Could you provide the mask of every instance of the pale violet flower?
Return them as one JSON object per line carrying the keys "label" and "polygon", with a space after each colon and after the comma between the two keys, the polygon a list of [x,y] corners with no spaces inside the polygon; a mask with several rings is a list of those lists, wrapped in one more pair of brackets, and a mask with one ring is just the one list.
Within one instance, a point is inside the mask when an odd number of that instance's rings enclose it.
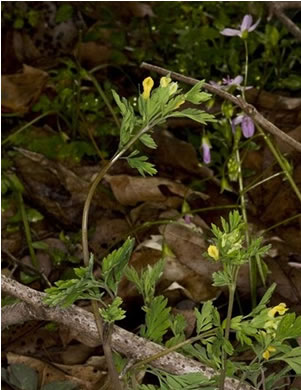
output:
{"label": "pale violet flower", "polygon": [[203,158],[203,160],[205,164],[209,164],[211,161],[211,152],[210,154],[211,145],[209,140],[207,136],[203,136],[202,139]]}
{"label": "pale violet flower", "polygon": [[239,75],[232,79],[229,75],[225,78],[223,78],[221,82],[209,81],[210,84],[218,88],[223,89],[229,89],[232,85],[239,87],[243,80],[243,76]]}
{"label": "pale violet flower", "polygon": [[245,15],[239,29],[226,28],[220,32],[222,35],[229,36],[238,36],[241,38],[246,38],[247,34],[247,33],[251,32],[255,30],[260,21],[260,19],[258,19],[256,23],[252,25],[253,19],[251,15],[247,14],[248,15]]}
{"label": "pale violet flower", "polygon": [[249,138],[253,136],[255,131],[255,126],[253,120],[248,116],[244,115],[240,115],[233,119],[232,122],[232,130],[234,134],[237,125],[241,125],[241,127],[243,134],[245,138]]}
{"label": "pale violet flower", "polygon": [[225,85],[230,86],[235,85],[239,86],[242,82],[243,81],[243,77],[240,75],[239,75],[234,78],[232,80],[228,74],[227,78],[223,78],[222,80],[222,84]]}

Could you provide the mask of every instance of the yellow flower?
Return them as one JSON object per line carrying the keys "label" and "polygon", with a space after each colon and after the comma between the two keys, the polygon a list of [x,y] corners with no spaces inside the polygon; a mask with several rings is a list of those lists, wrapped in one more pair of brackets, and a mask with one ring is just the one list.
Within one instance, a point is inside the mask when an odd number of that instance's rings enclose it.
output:
{"label": "yellow flower", "polygon": [[273,318],[278,312],[280,316],[281,315],[285,314],[285,313],[288,309],[285,303],[280,303],[280,304],[274,307],[268,311],[268,316],[272,318]]}
{"label": "yellow flower", "polygon": [[154,82],[152,78],[151,77],[147,77],[147,78],[143,80],[143,93],[142,95],[145,100],[149,99],[150,95],[150,93],[154,85]]}
{"label": "yellow flower", "polygon": [[213,258],[214,260],[218,261],[219,257],[219,252],[218,248],[214,245],[210,245],[208,248],[208,252],[209,256]]}
{"label": "yellow flower", "polygon": [[160,86],[163,88],[167,87],[170,82],[171,82],[171,78],[169,77],[162,77],[160,80]]}
{"label": "yellow flower", "polygon": [[271,353],[276,351],[276,348],[271,346],[269,346],[263,353],[262,355],[264,359],[268,360],[270,357],[270,355]]}

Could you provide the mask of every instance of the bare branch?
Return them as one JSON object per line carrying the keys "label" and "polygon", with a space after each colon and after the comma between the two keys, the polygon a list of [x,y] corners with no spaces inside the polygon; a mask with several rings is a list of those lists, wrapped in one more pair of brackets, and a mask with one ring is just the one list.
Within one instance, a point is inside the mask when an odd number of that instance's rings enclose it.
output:
{"label": "bare branch", "polygon": [[[296,150],[301,151],[301,143],[300,143],[285,133],[259,113],[254,106],[247,103],[243,100],[236,97],[222,89],[207,83],[203,83],[203,87],[210,92],[219,96],[231,102],[242,109],[245,113],[253,119],[255,123],[260,126],[265,130],[279,138],[284,142],[291,146]],[[170,74],[171,77],[179,81],[181,81],[191,85],[195,85],[198,81],[201,81],[194,78],[184,76],[180,74],[158,66],[143,62],[141,65],[142,68],[150,70],[162,75]]]}
{"label": "bare branch", "polygon": [[298,41],[301,41],[301,30],[283,11],[283,9],[292,8],[301,8],[301,3],[299,2],[275,2],[273,1],[268,4],[269,9],[271,13],[272,14],[276,15],[276,16],[286,27],[289,32],[296,37]]}
{"label": "bare branch", "polygon": [[[9,308],[4,308],[2,312],[2,324],[6,326],[32,319],[53,321],[66,326],[70,329],[76,339],[89,346],[96,346],[100,345],[98,333],[93,314],[74,305],[66,309],[62,309],[58,307],[53,308],[49,307],[43,303],[44,293],[39,292],[21,284],[19,282],[2,275],[2,291],[6,293],[22,300],[24,302],[13,305]],[[163,351],[163,347],[114,325],[114,330],[112,336],[112,348],[117,351],[136,361],[141,361],[146,359]],[[172,352],[151,362],[150,365],[173,374],[182,374],[194,372],[200,372],[207,377],[210,378],[217,374],[213,369],[202,364],[194,360],[187,358],[176,352]],[[228,377],[225,382],[225,390],[233,390],[238,387],[239,381]],[[253,387],[246,384],[240,384],[240,390],[255,390]],[[22,314],[18,314],[19,309]]]}

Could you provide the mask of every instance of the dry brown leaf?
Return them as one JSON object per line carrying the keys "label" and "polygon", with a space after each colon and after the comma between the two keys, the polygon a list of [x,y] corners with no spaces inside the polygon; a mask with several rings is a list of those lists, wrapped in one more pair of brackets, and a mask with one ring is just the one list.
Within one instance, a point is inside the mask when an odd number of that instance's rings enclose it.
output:
{"label": "dry brown leaf", "polygon": [[154,138],[158,146],[156,150],[151,153],[154,157],[155,165],[164,171],[166,167],[175,169],[177,176],[181,173],[178,170],[201,177],[213,177],[213,171],[207,167],[198,165],[200,164],[195,148],[192,145],[177,138],[167,131],[158,131],[154,133]]}
{"label": "dry brown leaf", "polygon": [[[182,184],[166,179],[158,177],[143,177],[123,175],[118,175],[114,176],[106,175],[106,179],[109,183],[116,198],[122,205],[135,205],[140,202],[159,202],[169,206],[169,207],[176,208],[182,203],[182,198],[197,192],[194,192]],[[196,193],[203,199],[207,199],[208,197],[201,193]]]}
{"label": "dry brown leaf", "polygon": [[2,105],[4,109],[20,113],[24,113],[28,112],[31,106],[39,97],[48,79],[48,74],[41,70],[25,65],[23,65],[23,73],[10,75],[5,75],[1,77],[2,85],[1,93],[2,99]]}
{"label": "dry brown leaf", "polygon": [[111,49],[106,45],[97,43],[97,42],[92,41],[90,42],[82,42],[77,46],[76,50],[75,55],[78,59],[86,68],[90,69],[95,67],[101,64],[105,64],[109,62],[111,57]]}
{"label": "dry brown leaf", "polygon": [[70,381],[78,385],[82,389],[93,390],[97,388],[96,385],[100,387],[104,382],[106,374],[97,370],[93,367],[87,366],[69,366],[54,364],[55,363],[49,364],[37,359],[8,352],[7,357],[8,364],[23,364],[37,371],[39,379],[39,388],[44,385],[56,381]]}

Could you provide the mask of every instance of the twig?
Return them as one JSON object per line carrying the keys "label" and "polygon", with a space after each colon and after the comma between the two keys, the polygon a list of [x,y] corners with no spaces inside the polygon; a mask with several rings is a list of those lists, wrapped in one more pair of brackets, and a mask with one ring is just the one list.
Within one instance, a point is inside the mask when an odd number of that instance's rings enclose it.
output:
{"label": "twig", "polygon": [[[247,103],[241,99],[234,96],[226,91],[207,83],[202,84],[205,89],[231,102],[235,105],[239,107],[249,116],[260,126],[267,131],[272,134],[281,139],[281,140],[300,152],[301,152],[301,143],[297,141],[285,133],[276,126],[261,115],[256,109],[253,105]],[[184,76],[180,74],[158,66],[143,62],[141,65],[142,68],[150,70],[162,75],[170,74],[170,78],[171,77],[179,81],[181,81],[190,85],[195,85],[199,80],[189,77]]]}
{"label": "twig", "polygon": [[[24,322],[24,321],[33,319],[53,321],[66,326],[74,333],[74,338],[89,346],[94,347],[100,345],[99,336],[93,314],[81,308],[74,305],[67,309],[62,309],[58,307],[49,307],[43,303],[44,293],[39,292],[21,284],[19,282],[2,275],[2,291],[6,293],[22,300],[24,302],[2,308],[2,324],[5,326]],[[112,337],[112,348],[128,357],[137,361],[146,359],[164,350],[163,347],[114,325]],[[212,369],[197,361],[187,358],[176,352],[172,353],[150,362],[152,366],[170,373],[177,375],[195,372],[200,372],[208,378],[211,378],[218,373]],[[225,383],[225,390],[235,390],[240,381],[232,378],[226,378]],[[256,390],[251,386],[246,384],[242,384],[239,390]]]}
{"label": "twig", "polygon": [[43,279],[48,287],[51,287],[51,283],[50,282],[46,276],[42,271],[38,270],[32,266],[28,264],[26,264],[19,260],[7,250],[5,248],[1,248],[1,252],[5,253],[11,262],[22,268],[24,268],[35,274],[39,275],[39,277]]}
{"label": "twig", "polygon": [[273,1],[269,3],[268,4],[269,9],[272,15],[273,13],[285,26],[290,33],[295,36],[295,38],[299,41],[301,41],[301,30],[283,11],[283,9],[291,8],[300,9],[301,7],[301,3],[299,2],[277,2]]}

